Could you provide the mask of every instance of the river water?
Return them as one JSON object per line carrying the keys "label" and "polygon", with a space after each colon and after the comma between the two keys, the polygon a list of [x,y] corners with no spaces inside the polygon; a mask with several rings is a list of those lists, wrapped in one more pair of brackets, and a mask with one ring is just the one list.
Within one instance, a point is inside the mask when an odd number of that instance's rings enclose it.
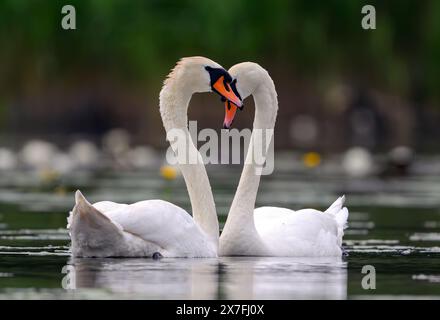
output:
{"label": "river water", "polygon": [[[43,178],[37,174],[10,172],[0,176],[0,299],[114,299],[326,299],[417,298],[440,298],[440,175],[422,174],[396,178],[343,178],[320,172],[280,172],[263,178],[258,198],[258,205],[268,204],[296,209],[307,207],[326,209],[340,194],[346,194],[350,214],[349,225],[344,238],[344,247],[347,255],[341,258],[279,258],[223,257],[216,259],[164,259],[158,260],[134,258],[88,259],[71,258],[69,251],[69,237],[65,228],[67,215],[73,204],[73,191],[79,187],[91,202],[105,199],[122,202],[133,202],[145,199],[161,198],[191,210],[182,178],[171,181],[163,180],[155,169],[148,172],[121,172],[110,174],[77,173],[60,178]],[[237,169],[225,170],[209,170],[220,219],[223,223],[239,176]],[[370,266],[375,270],[375,289],[362,287],[363,276],[369,275],[368,284],[372,281]],[[362,274],[363,268],[370,270]]]}

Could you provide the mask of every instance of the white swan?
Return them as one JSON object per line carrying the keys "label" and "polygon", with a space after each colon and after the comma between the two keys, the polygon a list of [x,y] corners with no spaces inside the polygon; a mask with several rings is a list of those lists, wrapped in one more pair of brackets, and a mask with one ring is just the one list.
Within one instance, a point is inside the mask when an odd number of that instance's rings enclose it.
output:
{"label": "white swan", "polygon": [[218,250],[219,229],[215,206],[207,174],[200,155],[192,142],[187,126],[187,111],[189,102],[193,93],[213,91],[241,106],[241,101],[230,88],[232,78],[220,65],[206,58],[200,57],[183,58],[172,71],[165,82],[160,94],[160,110],[163,123],[167,134],[172,129],[181,129],[188,140],[187,148],[183,150],[179,145],[173,147],[175,152],[193,152],[199,160],[196,164],[179,164],[185,180],[192,206],[193,218],[184,210],[166,201],[158,200],[147,200],[128,205],[105,201],[91,205],[78,190],[75,197],[76,203],[68,219],[68,227],[71,237],[71,248],[73,256],[92,257],[129,256],[170,257],[216,257]]}
{"label": "white swan", "polygon": [[[343,206],[345,197],[338,198],[325,212],[310,209],[295,211],[285,208],[271,207],[262,207],[254,210],[256,198],[260,180],[260,175],[256,173],[256,166],[252,156],[255,145],[252,137],[249,147],[241,178],[228,215],[227,220],[220,238],[219,254],[223,256],[245,255],[252,256],[341,256],[342,252],[341,247],[343,232],[348,216],[348,210]],[[243,99],[253,94],[255,102],[255,115],[253,129],[274,129],[278,106],[277,95],[274,84],[267,71],[256,63],[244,62],[232,67],[229,72],[236,81],[232,86],[233,90]],[[224,125],[227,129],[231,124],[237,109],[226,101],[226,113]]]}

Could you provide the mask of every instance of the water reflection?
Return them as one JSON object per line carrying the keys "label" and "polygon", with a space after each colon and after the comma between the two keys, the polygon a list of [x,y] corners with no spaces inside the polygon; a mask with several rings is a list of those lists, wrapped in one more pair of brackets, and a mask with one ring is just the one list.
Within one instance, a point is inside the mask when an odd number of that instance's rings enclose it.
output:
{"label": "water reflection", "polygon": [[[196,259],[165,259],[158,261],[147,259],[70,259],[69,236],[65,229],[67,212],[72,208],[72,191],[77,188],[85,189],[93,202],[105,198],[121,202],[133,202],[148,198],[168,199],[191,211],[185,185],[180,178],[170,183],[165,181],[154,171],[95,175],[79,172],[63,181],[68,192],[53,193],[51,185],[43,185],[27,172],[6,172],[0,175],[0,299],[248,299],[337,299],[374,297],[378,294],[395,298],[422,295],[439,298],[440,288],[437,281],[440,274],[440,196],[440,176],[433,172],[423,172],[409,177],[381,179],[374,177],[359,179],[346,179],[334,174],[304,174],[281,172],[268,178],[262,183],[258,199],[260,205],[270,204],[293,208],[314,207],[323,209],[341,193],[349,194],[350,221],[344,237],[345,250],[349,253],[348,264],[340,259],[242,258]],[[234,191],[231,181],[239,176],[239,172],[210,171],[210,176],[216,196],[216,207],[223,223]],[[378,291],[367,292],[361,288],[361,269],[364,264],[376,265],[378,272]],[[75,268],[73,273],[77,290],[64,290],[60,284],[66,275],[61,272],[66,263]]]}
{"label": "water reflection", "polygon": [[263,258],[236,258],[224,257],[220,262],[223,267],[224,275],[222,286],[228,299],[347,299],[347,264],[340,258],[333,257],[323,258],[275,258],[271,257]]}
{"label": "water reflection", "polygon": [[75,282],[76,289],[80,290],[85,288],[102,289],[127,297],[134,296],[138,298],[155,299],[213,299],[217,296],[218,270],[218,262],[214,259],[166,259],[159,261],[148,259],[95,259],[73,258],[70,263],[74,268],[74,274],[72,278]]}
{"label": "water reflection", "polygon": [[347,264],[340,258],[280,258],[226,257],[217,259],[165,259],[158,261],[147,259],[71,259],[69,263],[74,267],[72,277],[78,290],[89,289],[98,289],[110,292],[124,298],[161,299],[339,299],[347,299]]}

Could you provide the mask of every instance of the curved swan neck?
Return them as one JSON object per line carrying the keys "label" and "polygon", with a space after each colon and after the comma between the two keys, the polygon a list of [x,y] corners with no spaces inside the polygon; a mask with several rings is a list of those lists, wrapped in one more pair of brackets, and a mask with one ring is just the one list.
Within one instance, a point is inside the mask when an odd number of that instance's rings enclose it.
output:
{"label": "curved swan neck", "polygon": [[185,72],[180,72],[175,78],[167,80],[160,94],[160,110],[163,123],[168,137],[168,133],[173,129],[177,129],[186,136],[186,141],[185,150],[179,149],[180,144],[176,144],[173,148],[176,153],[181,153],[194,155],[198,158],[196,164],[179,163],[179,167],[183,175],[190,199],[193,217],[195,221],[212,240],[218,246],[219,228],[216,210],[213,196],[207,173],[200,154],[192,141],[187,125],[188,121],[187,112],[189,102],[194,91],[184,85],[186,81],[178,81],[186,76]]}
{"label": "curved swan neck", "polygon": [[[257,174],[259,166],[255,163],[254,158],[256,151],[256,143],[262,143],[261,136],[271,133],[268,131],[274,129],[278,103],[274,87],[270,86],[271,80],[270,83],[264,82],[257,89],[253,94],[255,102],[255,113],[252,136],[247,152],[246,159],[234,199],[229,213],[236,215],[241,214],[240,216],[247,220],[253,217],[252,213],[255,207],[256,198],[260,181],[261,174]],[[235,209],[240,207],[240,211]]]}
{"label": "curved swan neck", "polygon": [[[246,250],[253,247],[252,252],[259,252],[255,248],[259,248],[262,253],[264,246],[255,228],[253,212],[255,207],[256,198],[260,181],[261,175],[256,173],[258,167],[253,158],[255,146],[255,139],[256,129],[274,129],[278,107],[277,94],[272,80],[268,74],[262,80],[261,84],[255,90],[252,94],[255,102],[255,113],[252,137],[249,145],[245,162],[237,190],[232,203],[225,226],[222,233],[222,240],[221,244],[227,245],[240,243],[241,250]],[[228,241],[231,239],[240,237],[240,241]]]}

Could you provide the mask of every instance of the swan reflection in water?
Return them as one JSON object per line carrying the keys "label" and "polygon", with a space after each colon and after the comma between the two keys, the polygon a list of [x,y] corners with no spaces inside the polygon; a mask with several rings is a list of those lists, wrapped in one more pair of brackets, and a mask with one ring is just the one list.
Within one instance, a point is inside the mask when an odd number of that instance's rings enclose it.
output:
{"label": "swan reflection in water", "polygon": [[347,299],[347,264],[340,257],[322,258],[222,257],[217,259],[164,259],[160,260],[146,259],[99,259],[71,258],[69,265],[73,266],[71,277],[78,292],[90,289],[95,289],[109,293],[112,298],[143,299]]}

